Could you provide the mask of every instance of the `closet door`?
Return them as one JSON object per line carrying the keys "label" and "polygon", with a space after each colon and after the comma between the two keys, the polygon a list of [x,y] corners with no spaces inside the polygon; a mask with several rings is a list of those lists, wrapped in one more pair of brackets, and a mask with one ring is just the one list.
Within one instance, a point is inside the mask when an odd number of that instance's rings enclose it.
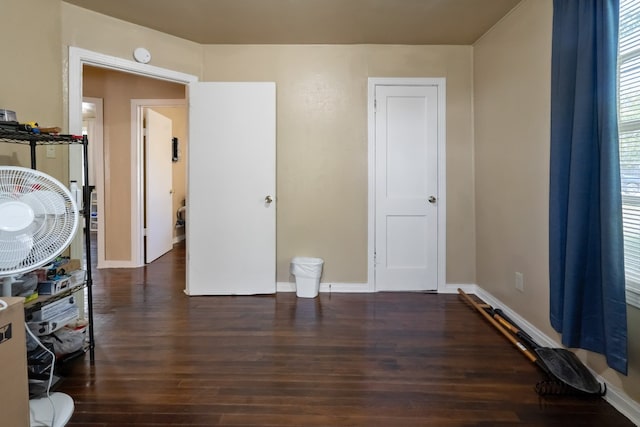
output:
{"label": "closet door", "polygon": [[438,87],[434,85],[411,86],[405,85],[378,85],[375,90],[376,109],[375,122],[375,254],[375,286],[377,291],[434,291],[438,289],[439,256],[438,247],[439,216],[438,171],[439,106]]}
{"label": "closet door", "polygon": [[231,295],[276,293],[275,224],[276,195],[275,190],[275,146],[276,142],[275,83],[223,83],[199,82],[189,85],[190,136],[188,158],[189,163],[186,230],[187,260],[186,293],[190,295]]}

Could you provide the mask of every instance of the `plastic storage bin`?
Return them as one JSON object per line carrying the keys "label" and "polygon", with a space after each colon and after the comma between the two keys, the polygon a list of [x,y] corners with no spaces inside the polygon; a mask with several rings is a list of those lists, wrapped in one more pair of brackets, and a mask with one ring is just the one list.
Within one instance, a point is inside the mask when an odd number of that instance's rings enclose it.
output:
{"label": "plastic storage bin", "polygon": [[294,257],[291,262],[290,268],[291,274],[295,275],[296,289],[296,293],[298,297],[309,298],[315,298],[318,294],[319,290],[320,278],[322,273],[323,259],[319,258],[301,257]]}

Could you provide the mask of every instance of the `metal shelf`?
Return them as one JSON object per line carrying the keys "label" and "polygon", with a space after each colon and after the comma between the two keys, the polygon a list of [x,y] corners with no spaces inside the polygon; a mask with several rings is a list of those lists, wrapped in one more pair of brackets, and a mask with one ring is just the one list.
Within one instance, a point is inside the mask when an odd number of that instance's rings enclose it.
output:
{"label": "metal shelf", "polygon": [[39,134],[31,132],[21,131],[12,131],[0,127],[0,142],[16,143],[28,145],[32,144],[39,145],[54,145],[83,144],[83,136],[69,135],[43,134]]}
{"label": "metal shelf", "polygon": [[[44,145],[83,145],[83,172],[85,177],[89,177],[88,168],[88,139],[86,135],[79,136],[73,135],[39,134],[31,132],[15,130],[0,126],[0,142],[25,145],[30,145],[31,161],[31,168],[36,170],[36,147]],[[85,283],[78,288],[87,287],[87,293],[89,344],[90,361],[93,365],[95,359],[94,348],[95,348],[93,322],[92,266],[91,248],[90,217],[90,209],[81,209],[81,214],[84,218],[85,231],[85,248],[86,276]],[[88,201],[90,198],[89,185],[83,185],[83,200]],[[41,300],[42,304],[48,303]]]}

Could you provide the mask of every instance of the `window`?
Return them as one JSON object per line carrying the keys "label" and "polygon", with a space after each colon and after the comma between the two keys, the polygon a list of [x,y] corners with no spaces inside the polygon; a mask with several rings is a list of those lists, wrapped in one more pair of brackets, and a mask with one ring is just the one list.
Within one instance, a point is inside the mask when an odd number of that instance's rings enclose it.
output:
{"label": "window", "polygon": [[640,2],[636,0],[620,0],[619,53],[619,79],[618,83],[619,97],[618,111],[619,121],[620,164],[622,193],[624,238],[625,270],[628,303],[640,307]]}

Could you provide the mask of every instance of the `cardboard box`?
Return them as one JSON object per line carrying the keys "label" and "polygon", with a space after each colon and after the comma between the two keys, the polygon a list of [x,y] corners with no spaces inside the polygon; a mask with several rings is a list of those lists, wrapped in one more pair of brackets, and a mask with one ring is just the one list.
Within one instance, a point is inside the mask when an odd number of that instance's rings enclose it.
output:
{"label": "cardboard box", "polygon": [[27,314],[27,321],[31,322],[36,321],[47,321],[52,319],[70,308],[77,308],[74,295],[69,295],[51,303],[43,306],[39,309]]}
{"label": "cardboard box", "polygon": [[75,287],[81,285],[85,282],[86,272],[85,270],[76,270],[74,271],[70,271],[66,274],[68,274],[70,278],[70,287]]}
{"label": "cardboard box", "polygon": [[41,295],[54,295],[67,290],[70,289],[71,285],[70,277],[62,277],[62,278],[40,282],[38,284],[38,293]]}
{"label": "cardboard box", "polygon": [[41,321],[27,322],[28,326],[33,333],[38,336],[50,334],[62,328],[79,317],[79,310],[75,304],[73,306],[53,317],[45,321]]}
{"label": "cardboard box", "polygon": [[24,299],[15,297],[1,297],[8,304],[8,308],[0,311],[0,378],[3,378],[0,382],[0,412],[3,426],[27,427],[30,425],[29,408],[29,399],[26,352],[26,341],[24,323]]}
{"label": "cardboard box", "polygon": [[72,271],[81,269],[82,265],[81,261],[78,259],[69,259],[64,264],[60,264],[56,268],[55,263],[49,264],[33,271],[37,276],[39,282],[43,282],[48,280],[48,277],[67,274]]}
{"label": "cardboard box", "polygon": [[80,260],[78,259],[70,259],[67,263],[60,266],[60,268],[63,268],[66,272],[68,274],[73,271],[76,270],[80,270],[82,266]]}

